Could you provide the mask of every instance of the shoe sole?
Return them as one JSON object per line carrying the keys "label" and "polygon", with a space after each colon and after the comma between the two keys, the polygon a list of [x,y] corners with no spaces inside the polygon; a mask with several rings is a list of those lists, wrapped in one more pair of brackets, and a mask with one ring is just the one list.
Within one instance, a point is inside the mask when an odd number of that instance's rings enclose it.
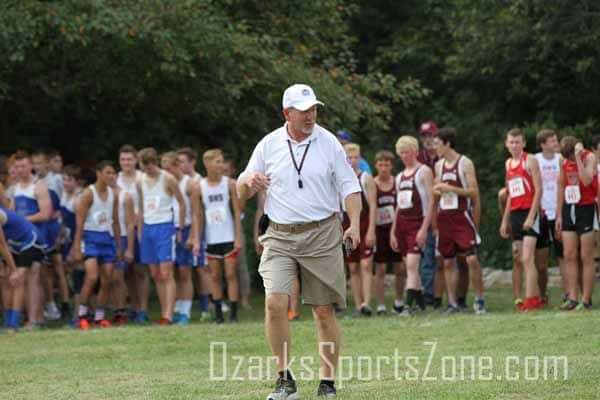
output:
{"label": "shoe sole", "polygon": [[298,394],[299,393],[292,393],[284,398],[280,397],[273,397],[270,395],[268,396],[266,400],[299,400],[300,398]]}

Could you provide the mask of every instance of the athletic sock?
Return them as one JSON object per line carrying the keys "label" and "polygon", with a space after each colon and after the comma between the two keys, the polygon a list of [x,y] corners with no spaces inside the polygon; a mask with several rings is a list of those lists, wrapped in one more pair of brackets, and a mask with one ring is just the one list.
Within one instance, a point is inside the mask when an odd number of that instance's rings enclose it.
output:
{"label": "athletic sock", "polygon": [[462,296],[464,297],[458,297],[457,302],[458,306],[461,307],[465,308],[466,306],[466,297]]}
{"label": "athletic sock", "polygon": [[415,293],[416,303],[418,307],[422,310],[426,309],[425,308],[425,301],[422,290],[416,290]]}
{"label": "athletic sock", "polygon": [[180,305],[179,312],[189,318],[190,318],[192,305],[192,301],[190,300],[180,300]]}
{"label": "athletic sock", "polygon": [[222,300],[213,300],[213,302],[215,306],[215,312],[217,319],[223,319],[222,304]]}
{"label": "athletic sock", "polygon": [[407,289],[406,298],[406,305],[410,308],[412,308],[415,298],[415,294],[416,290],[414,289]]}
{"label": "athletic sock", "polygon": [[323,384],[328,386],[332,388],[334,388],[334,381],[332,380],[326,380],[322,379],[320,382],[320,384]]}
{"label": "athletic sock", "polygon": [[79,307],[78,316],[80,318],[86,318],[86,317],[88,313],[88,306],[83,304],[82,303]]}
{"label": "athletic sock", "polygon": [[279,371],[279,377],[284,380],[291,381],[289,382],[294,382],[294,379],[290,370],[288,369],[286,369],[282,371]]}
{"label": "athletic sock", "polygon": [[73,290],[76,295],[80,294],[84,279],[85,275],[85,271],[77,269],[75,269],[72,274],[73,284]]}
{"label": "athletic sock", "polygon": [[94,320],[96,321],[100,321],[104,319],[105,319],[105,309],[102,307],[97,306],[95,312]]}
{"label": "athletic sock", "polygon": [[8,327],[12,318],[12,309],[8,309],[4,311],[3,325],[4,327]]}
{"label": "athletic sock", "polygon": [[8,326],[17,329],[20,327],[21,319],[21,312],[17,310],[10,310],[11,312],[11,317]]}
{"label": "athletic sock", "polygon": [[209,296],[207,295],[200,295],[199,297],[199,301],[200,311],[203,312],[208,312],[209,310]]}
{"label": "athletic sock", "polygon": [[179,300],[176,300],[174,308],[174,313],[180,313],[181,309],[181,302],[183,301]]}
{"label": "athletic sock", "polygon": [[238,307],[238,303],[237,301],[233,301],[230,303],[231,311],[231,318],[237,318]]}
{"label": "athletic sock", "polygon": [[442,298],[440,297],[435,297],[433,301],[433,308],[437,308],[441,307],[442,303]]}
{"label": "athletic sock", "polygon": [[399,307],[400,307],[404,306],[404,302],[401,298],[400,300],[394,300],[394,306],[398,308]]}

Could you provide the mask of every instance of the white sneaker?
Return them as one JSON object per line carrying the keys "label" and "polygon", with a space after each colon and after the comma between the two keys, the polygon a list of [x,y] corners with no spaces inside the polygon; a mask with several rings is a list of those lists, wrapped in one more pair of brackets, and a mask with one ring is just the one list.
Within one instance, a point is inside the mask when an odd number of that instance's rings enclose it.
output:
{"label": "white sneaker", "polygon": [[47,303],[45,307],[44,313],[43,313],[45,318],[49,320],[58,320],[60,319],[62,315],[60,311],[54,302],[50,303]]}
{"label": "white sneaker", "polygon": [[228,303],[222,302],[221,309],[222,307],[222,312],[225,313],[229,312],[230,311],[230,307],[226,304]]}
{"label": "white sneaker", "polygon": [[377,315],[383,315],[387,313],[387,309],[385,305],[383,304],[379,304],[377,307],[376,311]]}

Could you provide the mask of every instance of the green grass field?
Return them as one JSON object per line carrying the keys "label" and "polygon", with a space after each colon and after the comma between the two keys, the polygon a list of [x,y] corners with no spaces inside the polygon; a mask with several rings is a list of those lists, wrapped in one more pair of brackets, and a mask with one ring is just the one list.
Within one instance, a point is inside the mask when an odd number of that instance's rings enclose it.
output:
{"label": "green grass field", "polygon": [[[548,309],[523,316],[512,311],[510,289],[494,289],[487,294],[489,314],[477,317],[471,313],[448,317],[432,310],[408,320],[393,316],[354,320],[342,319],[340,323],[343,337],[343,373],[352,379],[338,381],[338,398],[351,399],[599,399],[600,355],[599,311],[563,313],[556,310],[559,294],[552,291],[552,304]],[[241,323],[218,326],[197,323],[184,327],[133,326],[83,332],[66,329],[51,329],[0,336],[0,399],[265,399],[274,382],[266,377],[268,351],[262,319],[263,298],[256,296],[252,311],[243,313]],[[291,365],[299,382],[300,398],[315,398],[318,377],[310,378],[311,357],[318,361],[315,329],[308,308],[303,307],[301,320],[292,323],[293,356],[306,356],[303,367],[298,359]],[[227,342],[228,379],[224,381],[211,380],[210,342]],[[221,352],[214,357],[213,375],[222,374]],[[391,358],[389,365],[381,358],[379,377],[376,370],[376,357]],[[555,365],[551,356],[566,356],[566,371],[562,360]],[[246,357],[236,374],[237,355]],[[368,356],[371,360],[372,374],[369,380]],[[393,359],[396,353],[400,358],[396,369]],[[555,380],[552,365],[559,367]],[[470,368],[471,359],[476,368]]]}

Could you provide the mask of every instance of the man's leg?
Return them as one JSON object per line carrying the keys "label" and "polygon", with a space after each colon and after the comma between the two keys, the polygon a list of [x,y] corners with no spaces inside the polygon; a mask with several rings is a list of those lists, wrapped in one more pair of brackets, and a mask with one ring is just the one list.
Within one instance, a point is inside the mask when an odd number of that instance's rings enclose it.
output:
{"label": "man's leg", "polygon": [[42,282],[42,262],[33,262],[28,278],[28,319],[30,324],[40,324],[44,322],[43,316],[44,294],[44,286]]}
{"label": "man's leg", "polygon": [[535,263],[538,274],[538,283],[539,289],[542,299],[546,298],[548,275],[549,251],[549,246],[544,248],[536,249],[535,256]]}
{"label": "man's leg", "polygon": [[370,315],[371,309],[370,309],[373,274],[373,257],[372,256],[360,259],[360,275],[362,300],[362,304],[364,308],[368,315]]}
{"label": "man's leg", "polygon": [[138,317],[138,322],[143,322],[142,317],[147,316],[148,308],[148,303],[150,288],[150,280],[147,265],[136,264],[134,267],[135,285],[137,289],[137,293],[138,307],[135,311],[140,314]]}
{"label": "man's leg", "polygon": [[69,290],[66,277],[65,268],[63,261],[62,254],[58,251],[52,255],[52,259],[54,270],[57,280],[59,291],[61,298],[61,312],[63,318],[68,318],[70,311],[70,305]]}
{"label": "man's leg", "polygon": [[212,298],[215,308],[215,318],[217,323],[221,323],[225,321],[224,320],[222,308],[223,294],[222,278],[223,272],[223,268],[219,259],[210,258],[208,261],[208,268],[209,268],[212,280],[211,281],[211,290]]}
{"label": "man's leg", "polygon": [[91,257],[84,259],[85,276],[80,295],[80,303],[78,313],[78,327],[85,330],[88,329],[87,317],[90,305],[90,299],[98,279],[98,263],[96,258]]}
{"label": "man's leg", "polygon": [[579,277],[578,279],[579,265],[579,240],[577,234],[571,231],[562,231],[562,238],[564,249],[564,260],[566,273],[564,278],[567,288],[567,293],[570,300],[576,302],[578,299],[578,285]]}
{"label": "man's leg", "polygon": [[340,349],[340,336],[336,318],[335,310],[332,305],[312,305],[313,316],[316,322],[319,344],[319,355],[321,359],[321,380],[334,381],[337,367]]}
{"label": "man's leg", "polygon": [[595,252],[595,244],[594,231],[583,234],[580,237],[580,255],[583,266],[582,275],[582,303],[585,305],[591,305],[594,285],[596,277],[595,270],[594,254]]}
{"label": "man's leg", "polygon": [[362,290],[361,275],[359,269],[359,262],[347,262],[350,273],[351,279],[351,284],[355,309],[356,310],[360,310],[361,305],[363,304]]}
{"label": "man's leg", "polygon": [[113,268],[110,291],[112,295],[114,310],[115,308],[113,322],[121,324],[125,323],[126,319],[126,306],[127,288],[125,280],[126,269],[131,268],[122,265],[117,268]]}
{"label": "man's leg", "polygon": [[[378,313],[381,306],[385,307],[385,278],[387,265],[386,263],[376,262],[375,265],[374,290],[374,294],[378,305]],[[386,308],[381,308],[384,310]]]}
{"label": "man's leg", "polygon": [[403,308],[404,304],[403,300],[404,298],[404,293],[406,285],[406,268],[404,262],[393,262],[395,277],[395,291],[394,310],[397,312],[401,312]]}
{"label": "man's leg", "polygon": [[535,251],[537,238],[533,236],[524,236],[522,244],[522,260],[525,277],[526,297],[529,298],[539,297],[540,293],[539,289],[537,268],[535,262]]}
{"label": "man's leg", "polygon": [[161,303],[162,314],[162,318],[172,322],[173,316],[173,311],[175,302],[176,292],[176,286],[174,276],[174,267],[173,262],[164,262],[159,265],[159,274],[163,283],[164,297],[165,304]]}
{"label": "man's leg", "polygon": [[458,269],[458,279],[457,290],[456,294],[459,307],[466,308],[466,300],[468,293],[470,276],[469,275],[469,268],[465,259],[465,257],[457,257],[456,261]]}
{"label": "man's leg", "polygon": [[230,317],[231,321],[237,321],[237,316],[239,297],[239,284],[237,276],[237,262],[235,257],[227,257],[224,259],[225,277],[227,284],[228,297],[230,302],[231,308],[231,312]]}
{"label": "man's leg", "polygon": [[180,323],[188,323],[191,316],[191,311],[193,295],[192,268],[191,266],[177,266],[177,290],[176,288],[177,295],[176,297],[179,304],[178,312],[186,318],[181,318]]}
{"label": "man's leg", "polygon": [[165,283],[162,277],[160,268],[160,264],[150,264],[149,267],[151,276],[155,283],[157,293],[159,300],[161,311],[161,319],[165,310],[166,300]]}
{"label": "man's leg", "polygon": [[453,310],[458,310],[456,295],[458,284],[459,275],[458,268],[456,264],[456,258],[444,258],[444,273],[449,310],[451,306]]}
{"label": "man's leg", "polygon": [[421,277],[419,273],[419,265],[421,258],[421,254],[412,253],[408,253],[405,259],[407,272],[407,278],[406,283],[407,289],[406,304],[410,312],[415,302],[420,309],[424,309],[424,300],[421,281]]}
{"label": "man's leg", "polygon": [[434,279],[434,299],[432,305],[434,309],[439,309],[442,305],[442,300],[444,292],[445,286],[445,279],[444,272],[443,261],[441,262],[436,262],[436,273]]}
{"label": "man's leg", "polygon": [[435,245],[435,238],[430,230],[429,230],[421,263],[420,276],[425,296],[429,302],[433,301],[434,295],[434,290],[433,290],[436,268]]}
{"label": "man's leg", "polygon": [[513,241],[512,246],[512,259],[513,263],[512,278],[513,293],[516,300],[522,300],[522,283],[523,277],[522,250],[522,239],[517,241]]}
{"label": "man's leg", "polygon": [[111,288],[114,263],[102,263],[99,267],[100,288],[97,297],[94,321],[102,327],[109,326],[108,321],[106,321],[106,310],[111,294]]}
{"label": "man's leg", "polygon": [[282,294],[274,293],[266,295],[265,308],[265,332],[273,355],[276,359],[276,363],[277,371],[282,371],[286,370],[288,366],[290,347],[291,343],[289,329],[289,322],[287,318],[287,313],[289,297],[287,294]]}

